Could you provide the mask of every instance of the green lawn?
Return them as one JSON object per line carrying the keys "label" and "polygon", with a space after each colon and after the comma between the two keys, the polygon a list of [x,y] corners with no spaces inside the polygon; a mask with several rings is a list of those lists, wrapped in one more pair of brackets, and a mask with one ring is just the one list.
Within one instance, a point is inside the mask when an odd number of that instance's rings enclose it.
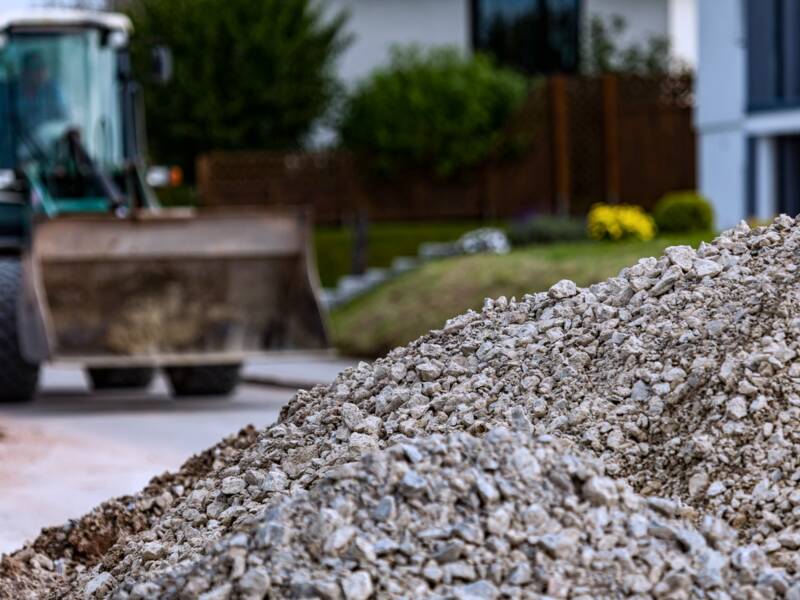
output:
{"label": "green lawn", "polygon": [[[394,259],[399,256],[416,256],[419,246],[426,242],[441,242],[454,241],[467,232],[482,227],[491,226],[485,222],[469,221],[450,222],[386,223],[373,224],[369,227],[368,242],[368,267],[389,267]],[[315,238],[317,260],[322,286],[333,287],[340,277],[351,272],[353,235],[351,228],[325,227],[316,227]]]}
{"label": "green lawn", "polygon": [[332,331],[335,345],[342,351],[355,356],[374,357],[382,355],[397,346],[405,344],[432,329],[440,328],[446,320],[471,308],[479,310],[485,297],[514,296],[521,298],[524,294],[545,290],[561,279],[571,279],[583,287],[615,275],[624,267],[633,264],[641,257],[661,255],[665,247],[682,244],[697,246],[701,241],[713,238],[712,234],[688,234],[683,236],[661,237],[651,242],[578,242],[524,248],[503,256],[485,255],[455,258],[429,263],[384,285],[332,314]]}

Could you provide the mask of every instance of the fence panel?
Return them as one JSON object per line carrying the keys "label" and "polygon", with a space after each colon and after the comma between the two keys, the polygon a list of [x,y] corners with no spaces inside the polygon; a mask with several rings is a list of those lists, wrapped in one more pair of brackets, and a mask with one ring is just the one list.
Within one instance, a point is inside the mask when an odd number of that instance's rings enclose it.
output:
{"label": "fence panel", "polygon": [[510,126],[525,133],[531,142],[525,151],[514,159],[496,157],[455,181],[437,181],[421,174],[408,174],[398,181],[375,181],[364,176],[355,159],[343,152],[298,153],[245,152],[237,153],[212,153],[198,159],[198,187],[203,202],[208,205],[234,204],[311,205],[319,223],[342,223],[359,211],[366,211],[371,220],[468,219],[511,218],[532,213],[549,215],[566,211],[581,216],[596,201],[623,201],[651,208],[664,192],[695,187],[695,136],[692,124],[692,83],[690,78],[586,77],[555,77],[536,88]]}
{"label": "fence panel", "polygon": [[638,204],[650,210],[664,193],[675,190],[692,189],[696,186],[696,142],[692,119],[692,80],[687,77],[677,77],[662,79],[628,77],[620,81],[626,92],[620,95],[619,104],[621,171],[621,199],[626,202]]}
{"label": "fence panel", "polygon": [[603,113],[604,109],[602,79],[595,77],[576,77],[570,79],[568,99],[570,120],[570,158],[572,165],[572,185],[571,214],[584,215],[593,203],[606,200],[604,121]]}
{"label": "fence panel", "polygon": [[353,214],[361,188],[356,179],[352,158],[348,154],[325,152],[316,153],[220,152],[201,156],[198,161],[198,188],[203,203],[210,206],[227,205],[276,205],[280,206],[311,205],[318,221],[332,223],[339,221],[343,215]]}

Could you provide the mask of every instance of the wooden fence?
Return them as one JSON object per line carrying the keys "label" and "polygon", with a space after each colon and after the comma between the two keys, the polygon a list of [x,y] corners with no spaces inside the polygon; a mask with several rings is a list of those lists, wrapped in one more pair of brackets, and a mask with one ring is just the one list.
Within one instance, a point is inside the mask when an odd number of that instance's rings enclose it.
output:
{"label": "wooden fence", "polygon": [[340,223],[363,211],[374,221],[458,218],[476,219],[516,217],[527,213],[583,215],[592,203],[602,201],[634,203],[649,208],[667,191],[695,188],[695,136],[692,123],[692,83],[689,77],[642,78],[625,76],[577,77],[553,76],[533,92],[510,126],[527,131],[532,142],[519,157],[491,160],[456,181],[440,181],[412,173],[398,181],[379,182],[363,177],[355,159],[344,152],[326,152],[289,154],[264,152],[210,153],[198,159],[198,189],[205,205],[269,204],[274,205],[311,205],[319,223]]}

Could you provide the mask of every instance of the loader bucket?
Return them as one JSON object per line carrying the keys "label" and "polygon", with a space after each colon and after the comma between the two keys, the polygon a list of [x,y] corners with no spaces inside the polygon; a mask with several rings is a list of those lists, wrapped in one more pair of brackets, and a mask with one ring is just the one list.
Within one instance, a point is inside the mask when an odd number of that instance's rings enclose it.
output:
{"label": "loader bucket", "polygon": [[326,348],[327,340],[325,325],[318,302],[315,268],[309,242],[310,226],[304,213],[283,211],[247,210],[202,213],[166,210],[139,212],[131,219],[87,215],[61,217],[36,224],[28,269],[32,295],[39,312],[50,359],[75,361],[94,366],[135,365],[217,364],[238,362],[247,357],[280,350]]}

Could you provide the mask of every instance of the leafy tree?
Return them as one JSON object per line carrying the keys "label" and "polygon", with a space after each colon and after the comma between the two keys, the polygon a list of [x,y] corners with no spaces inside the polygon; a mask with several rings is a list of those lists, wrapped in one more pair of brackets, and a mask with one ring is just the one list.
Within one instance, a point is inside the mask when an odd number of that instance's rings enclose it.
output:
{"label": "leafy tree", "polygon": [[390,64],[373,72],[353,93],[345,105],[339,129],[342,144],[362,157],[379,175],[394,176],[407,169],[428,172],[440,177],[450,177],[486,159],[493,150],[505,141],[504,129],[512,113],[519,108],[527,94],[528,82],[524,77],[513,71],[495,66],[489,58],[481,55],[466,57],[454,49],[442,48],[425,51],[413,48],[395,48]]}
{"label": "leafy tree", "polygon": [[[315,121],[324,115],[339,89],[334,74],[334,61],[349,41],[344,32],[346,14],[329,15],[319,3],[308,0],[135,0],[129,11],[136,28],[132,44],[135,67],[145,86],[145,99],[151,152],[156,158],[178,163],[192,174],[195,156],[208,150],[261,149],[287,149],[299,146]],[[154,44],[165,44],[172,49],[174,56],[174,79],[169,85],[161,86],[147,81],[151,50]]]}

